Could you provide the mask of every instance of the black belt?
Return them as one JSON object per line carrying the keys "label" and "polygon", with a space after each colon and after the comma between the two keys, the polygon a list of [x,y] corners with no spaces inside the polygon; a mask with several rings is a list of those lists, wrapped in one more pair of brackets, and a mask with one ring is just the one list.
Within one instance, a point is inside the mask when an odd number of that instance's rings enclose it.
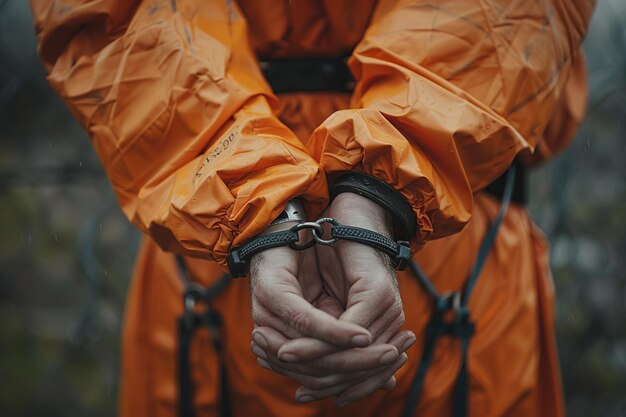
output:
{"label": "black belt", "polygon": [[332,91],[341,92],[351,92],[354,87],[354,80],[346,64],[350,54],[344,54],[333,57],[320,57],[289,59],[269,59],[261,58],[260,65],[263,74],[275,93]]}

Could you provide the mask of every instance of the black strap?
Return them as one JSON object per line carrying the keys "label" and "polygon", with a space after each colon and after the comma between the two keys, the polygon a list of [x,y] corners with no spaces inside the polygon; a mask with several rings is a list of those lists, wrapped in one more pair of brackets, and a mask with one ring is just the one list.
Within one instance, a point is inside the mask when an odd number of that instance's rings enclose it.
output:
{"label": "black strap", "polygon": [[239,247],[234,247],[230,250],[227,262],[230,274],[236,278],[245,276],[247,272],[249,260],[256,254],[262,251],[276,247],[287,246],[298,241],[298,231],[286,230],[285,231],[277,232],[255,237],[254,239]]}
{"label": "black strap", "polygon": [[180,417],[193,417],[191,377],[189,356],[191,340],[194,328],[192,321],[184,315],[178,318],[178,336],[179,340],[178,353],[179,409]]}
{"label": "black strap", "polygon": [[[408,417],[412,416],[420,400],[426,375],[431,365],[437,341],[442,336],[451,336],[459,338],[461,350],[461,362],[453,393],[453,417],[466,417],[468,413],[468,395],[469,377],[467,359],[470,340],[475,330],[474,324],[471,320],[468,305],[469,299],[476,284],[507,210],[512,196],[516,173],[516,168],[513,164],[507,172],[506,181],[500,210],[494,222],[490,227],[479,248],[478,255],[462,292],[440,294],[415,261],[410,261],[410,270],[423,288],[434,300],[431,318],[425,330],[423,350],[419,366],[413,379],[402,417]],[[452,310],[454,317],[452,322],[444,321],[446,314]]]}
{"label": "black strap", "polygon": [[346,64],[350,53],[332,57],[317,57],[281,59],[261,58],[260,65],[263,74],[275,93],[304,92],[330,91],[345,92],[351,92],[354,87],[354,80]]}
{"label": "black strap", "polygon": [[335,239],[341,239],[348,240],[368,245],[381,252],[386,254],[390,257],[393,267],[399,270],[404,270],[410,258],[410,247],[408,241],[395,241],[385,236],[367,229],[340,225],[332,226],[331,233],[331,237]]}
{"label": "black strap", "polygon": [[[410,249],[408,241],[394,241],[376,232],[366,229],[350,226],[342,225],[332,218],[321,218],[314,222],[302,222],[298,223],[287,230],[267,234],[256,237],[241,246],[231,248],[227,261],[231,277],[239,278],[246,275],[251,257],[260,252],[274,247],[287,246],[295,250],[304,250],[310,248],[316,244],[331,246],[339,239],[345,239],[368,245],[390,256],[392,265],[399,270],[404,270],[410,258]],[[303,243],[299,241],[300,237],[299,232],[305,229],[311,229],[313,238]],[[331,239],[324,239],[324,230],[322,225],[326,223],[330,224]]]}
{"label": "black strap", "polygon": [[516,166],[512,165],[508,170],[504,192],[499,212],[494,222],[490,228],[481,245],[478,252],[477,257],[469,276],[463,294],[463,301],[465,306],[471,295],[487,257],[495,240],[498,231],[510,204],[514,187],[516,175]]}
{"label": "black strap", "polygon": [[[219,332],[222,322],[221,316],[215,311],[211,309],[210,304],[211,299],[225,288],[231,280],[230,276],[226,274],[211,287],[205,288],[190,280],[183,258],[177,255],[176,259],[180,275],[185,287],[183,300],[184,304],[184,313],[178,319],[179,341],[178,359],[179,407],[180,417],[194,417],[193,402],[193,390],[189,357],[192,339],[196,329],[201,328],[207,329],[211,337],[213,347],[219,362],[220,384],[220,399],[219,408],[221,417],[232,417],[230,389],[223,354],[223,348]],[[200,312],[195,306],[199,302],[204,305]]]}

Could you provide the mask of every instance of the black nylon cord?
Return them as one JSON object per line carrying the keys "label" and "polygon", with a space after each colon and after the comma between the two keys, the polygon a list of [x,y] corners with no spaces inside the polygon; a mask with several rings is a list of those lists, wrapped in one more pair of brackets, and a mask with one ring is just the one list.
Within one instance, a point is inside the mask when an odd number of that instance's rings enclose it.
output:
{"label": "black nylon cord", "polygon": [[[210,301],[229,285],[231,278],[228,274],[223,275],[215,284],[207,288],[201,286],[190,279],[184,260],[181,256],[176,256],[176,261],[180,276],[185,288],[183,295],[184,312],[178,319],[179,341],[178,357],[179,407],[180,417],[194,417],[193,402],[193,389],[189,356],[192,340],[196,329],[205,328],[210,334],[214,351],[218,359],[219,367],[220,392],[219,403],[220,417],[232,417],[232,407],[230,391],[223,352],[223,345],[221,341],[219,330],[222,324],[221,316],[215,311],[211,309]],[[196,312],[195,307],[196,303],[203,303],[203,312]]]}
{"label": "black nylon cord", "polygon": [[[426,376],[431,364],[438,339],[443,335],[458,337],[461,345],[461,361],[459,371],[453,392],[453,417],[468,417],[468,393],[469,379],[467,357],[470,341],[475,329],[467,306],[472,293],[508,208],[513,192],[516,175],[516,166],[512,165],[509,169],[506,178],[501,206],[494,222],[490,227],[479,248],[477,258],[468,277],[463,291],[450,294],[441,294],[413,259],[410,263],[410,269],[417,280],[427,293],[433,297],[434,303],[433,313],[425,331],[424,340],[424,346],[419,366],[413,379],[402,417],[411,417],[414,413],[420,400]],[[443,320],[444,314],[449,311],[453,311],[455,317],[453,323],[447,323]]]}

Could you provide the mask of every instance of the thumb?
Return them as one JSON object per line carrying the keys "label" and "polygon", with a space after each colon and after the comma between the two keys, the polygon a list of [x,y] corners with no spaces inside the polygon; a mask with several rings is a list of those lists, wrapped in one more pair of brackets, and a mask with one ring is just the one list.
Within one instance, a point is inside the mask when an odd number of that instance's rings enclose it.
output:
{"label": "thumb", "polygon": [[[349,280],[352,284],[348,293],[345,313],[341,314],[340,319],[368,328],[371,332],[375,339],[382,332],[386,331],[385,326],[390,327],[390,331],[397,331],[403,323],[404,315],[395,271],[390,270],[387,266],[385,261],[381,260],[382,255],[368,248],[350,245],[351,252],[364,252],[357,255],[347,253],[343,256],[345,260],[344,267]],[[342,250],[348,251],[347,247]]]}

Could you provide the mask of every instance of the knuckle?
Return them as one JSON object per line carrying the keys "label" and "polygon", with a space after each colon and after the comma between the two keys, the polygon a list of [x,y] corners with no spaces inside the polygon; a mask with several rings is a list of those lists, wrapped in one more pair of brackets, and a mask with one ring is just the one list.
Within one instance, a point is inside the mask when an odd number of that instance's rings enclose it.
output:
{"label": "knuckle", "polygon": [[307,335],[311,333],[314,325],[311,315],[304,312],[297,312],[288,317],[285,318],[285,321],[300,334]]}
{"label": "knuckle", "polygon": [[327,384],[322,380],[318,378],[310,378],[311,383],[310,388],[314,389],[315,390],[322,390],[326,388],[327,388]]}
{"label": "knuckle", "polygon": [[313,390],[321,390],[325,388],[326,388],[325,384],[318,378],[310,376],[303,376],[300,381],[304,386]]}
{"label": "knuckle", "polygon": [[326,366],[337,371],[343,371],[347,370],[348,366],[347,360],[345,358],[341,357],[337,357],[332,360],[328,361],[327,360]]}

